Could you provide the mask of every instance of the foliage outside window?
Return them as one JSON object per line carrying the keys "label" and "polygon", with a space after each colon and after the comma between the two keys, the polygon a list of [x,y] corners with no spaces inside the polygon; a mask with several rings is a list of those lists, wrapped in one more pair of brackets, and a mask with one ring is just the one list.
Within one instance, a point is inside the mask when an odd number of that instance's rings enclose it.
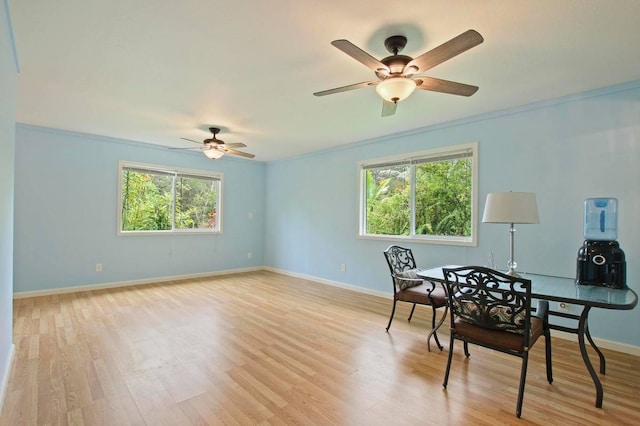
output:
{"label": "foliage outside window", "polygon": [[221,204],[221,174],[202,171],[175,169],[152,165],[121,163],[119,169],[119,234],[140,233],[221,232],[220,208]]}
{"label": "foliage outside window", "polygon": [[360,236],[393,239],[413,239],[420,241],[445,244],[476,245],[476,190],[477,172],[476,159],[477,143],[465,145],[360,163],[361,191]]}

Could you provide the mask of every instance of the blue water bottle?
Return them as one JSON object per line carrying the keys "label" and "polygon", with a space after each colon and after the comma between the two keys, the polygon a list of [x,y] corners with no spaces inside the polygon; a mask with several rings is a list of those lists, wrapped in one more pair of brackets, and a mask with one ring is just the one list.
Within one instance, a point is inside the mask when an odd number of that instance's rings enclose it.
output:
{"label": "blue water bottle", "polygon": [[616,198],[587,198],[584,203],[584,239],[594,241],[613,241],[617,240],[617,230],[618,226],[617,219],[617,204],[618,202]]}

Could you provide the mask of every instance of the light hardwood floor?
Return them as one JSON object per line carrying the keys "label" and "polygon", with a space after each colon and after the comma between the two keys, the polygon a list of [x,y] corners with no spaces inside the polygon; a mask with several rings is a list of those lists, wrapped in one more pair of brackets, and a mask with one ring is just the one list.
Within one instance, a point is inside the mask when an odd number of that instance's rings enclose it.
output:
{"label": "light hardwood floor", "polygon": [[440,334],[446,350],[428,353],[425,339],[431,312],[419,306],[411,323],[407,323],[408,305],[401,303],[389,333],[384,332],[392,301],[269,272],[260,272],[18,300],[14,302],[14,338],[16,354],[0,419],[0,425],[180,425],[257,424],[362,425],[633,424],[640,424],[640,357],[604,350],[607,360],[607,374],[602,377],[605,392],[603,409],[594,408],[595,391],[577,349],[577,343],[553,338],[554,383],[550,386],[545,379],[544,342],[538,342],[531,353],[521,420],[514,417],[520,359],[473,346],[468,360],[463,357],[462,345],[456,345],[448,390],[441,388],[449,343],[446,328]]}

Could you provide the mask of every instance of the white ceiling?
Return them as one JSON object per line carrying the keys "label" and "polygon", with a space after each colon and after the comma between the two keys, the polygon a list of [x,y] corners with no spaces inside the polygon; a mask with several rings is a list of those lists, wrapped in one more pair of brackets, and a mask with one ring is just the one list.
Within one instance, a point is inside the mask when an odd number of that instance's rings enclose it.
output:
{"label": "white ceiling", "polygon": [[[208,126],[222,127],[221,140],[246,143],[258,161],[268,161],[341,146],[391,134],[619,83],[640,79],[640,0],[365,0],[179,0],[8,0],[19,60],[17,122],[175,147],[191,146],[179,137],[201,140],[210,136]],[[381,100],[372,87],[321,97],[311,93],[376,78],[372,71],[329,44],[332,40],[345,38],[377,58],[388,56],[383,44],[386,36],[404,34],[409,42],[402,53],[414,57],[445,42],[470,28],[477,30],[485,39],[484,43],[430,70],[426,75],[479,86],[479,91],[469,98],[418,90],[399,105],[395,116],[381,118]]]}

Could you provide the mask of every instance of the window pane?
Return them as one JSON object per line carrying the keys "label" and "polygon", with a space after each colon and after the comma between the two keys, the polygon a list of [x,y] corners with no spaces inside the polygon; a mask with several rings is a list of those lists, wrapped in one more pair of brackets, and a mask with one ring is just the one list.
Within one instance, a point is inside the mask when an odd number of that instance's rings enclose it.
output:
{"label": "window pane", "polygon": [[178,176],[176,180],[176,214],[175,225],[176,229],[217,229],[217,209],[218,189],[219,181],[215,179],[188,176]]}
{"label": "window pane", "polygon": [[173,176],[159,173],[135,171],[123,168],[122,183],[122,231],[154,230],[171,230],[172,192]]}
{"label": "window pane", "polygon": [[471,237],[472,167],[471,158],[465,158],[424,164],[416,166],[415,216],[415,233],[425,235]]}
{"label": "window pane", "polygon": [[180,169],[159,165],[119,161],[120,187],[119,202],[121,206],[118,217],[119,228],[118,235],[135,235],[139,233],[147,233],[152,235],[158,231],[184,234],[188,232],[213,234],[222,232],[221,202],[222,192],[222,174],[190,169]]}
{"label": "window pane", "polygon": [[360,188],[359,235],[368,238],[380,237],[387,240],[412,240],[423,243],[472,246],[477,245],[477,210],[475,205],[477,197],[477,143],[472,143],[398,155],[360,162]]}
{"label": "window pane", "polygon": [[396,165],[369,169],[365,170],[366,176],[366,233],[382,235],[409,235],[410,229],[410,168],[406,165]]}

